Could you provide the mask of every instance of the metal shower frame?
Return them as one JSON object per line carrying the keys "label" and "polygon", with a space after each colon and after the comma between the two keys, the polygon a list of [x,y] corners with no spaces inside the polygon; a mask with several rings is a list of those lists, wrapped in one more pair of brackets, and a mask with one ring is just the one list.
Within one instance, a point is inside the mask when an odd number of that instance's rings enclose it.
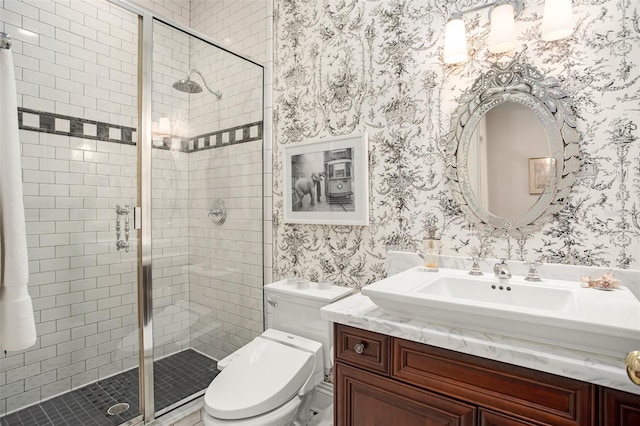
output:
{"label": "metal shower frame", "polygon": [[[141,227],[136,227],[138,234],[138,281],[137,285],[138,299],[139,369],[139,387],[140,415],[125,424],[130,425],[153,421],[156,415],[154,405],[153,352],[153,309],[152,276],[152,184],[152,72],[153,24],[154,20],[174,28],[262,68],[264,85],[264,65],[221,45],[218,41],[183,25],[159,16],[155,13],[128,0],[109,0],[107,1],[139,16],[138,63],[138,132],[137,155],[137,206],[141,211]],[[176,407],[171,406],[162,413]]]}

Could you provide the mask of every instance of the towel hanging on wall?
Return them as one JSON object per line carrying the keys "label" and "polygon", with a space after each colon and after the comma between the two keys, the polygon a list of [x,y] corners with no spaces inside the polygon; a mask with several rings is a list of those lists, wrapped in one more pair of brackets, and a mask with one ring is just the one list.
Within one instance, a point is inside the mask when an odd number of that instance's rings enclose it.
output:
{"label": "towel hanging on wall", "polygon": [[28,348],[36,343],[36,331],[32,303],[27,286],[29,277],[21,169],[17,112],[17,97],[12,52],[4,47],[0,51],[0,261],[0,350],[14,351]]}

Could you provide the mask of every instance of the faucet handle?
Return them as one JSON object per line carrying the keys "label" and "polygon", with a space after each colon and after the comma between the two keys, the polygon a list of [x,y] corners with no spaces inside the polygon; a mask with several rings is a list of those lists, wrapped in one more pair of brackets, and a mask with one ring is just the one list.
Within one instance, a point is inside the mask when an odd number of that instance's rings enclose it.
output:
{"label": "faucet handle", "polygon": [[478,257],[472,257],[467,259],[473,262],[471,269],[468,274],[474,276],[479,276],[483,275],[483,272],[481,272],[479,262],[480,258]]}
{"label": "faucet handle", "polygon": [[537,270],[538,265],[539,266],[543,264],[542,263],[537,261],[530,261],[524,263],[529,266],[529,269],[526,277],[525,278],[526,281],[534,282],[538,282],[542,281]]}
{"label": "faucet handle", "polygon": [[506,259],[502,258],[498,264],[497,262],[494,266],[494,272],[495,276],[501,279],[505,279],[511,278],[512,275],[506,262]]}

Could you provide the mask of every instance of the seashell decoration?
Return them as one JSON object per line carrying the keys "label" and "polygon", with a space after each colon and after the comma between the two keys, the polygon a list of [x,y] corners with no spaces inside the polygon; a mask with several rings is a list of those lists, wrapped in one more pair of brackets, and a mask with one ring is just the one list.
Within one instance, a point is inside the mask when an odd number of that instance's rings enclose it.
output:
{"label": "seashell decoration", "polygon": [[604,290],[608,291],[613,290],[618,287],[620,281],[613,276],[613,272],[608,274],[605,274],[600,277],[596,279],[592,280],[590,276],[584,276],[580,278],[583,283],[583,287],[594,288],[600,290]]}

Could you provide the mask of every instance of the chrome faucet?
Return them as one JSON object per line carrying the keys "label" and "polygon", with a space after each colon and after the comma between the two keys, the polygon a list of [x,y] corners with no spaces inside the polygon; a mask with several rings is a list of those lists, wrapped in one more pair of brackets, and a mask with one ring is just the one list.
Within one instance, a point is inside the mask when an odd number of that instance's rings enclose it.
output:
{"label": "chrome faucet", "polygon": [[512,275],[508,266],[505,260],[506,259],[501,259],[500,262],[495,264],[494,267],[494,273],[497,278],[498,278],[500,282],[506,281],[510,279]]}

